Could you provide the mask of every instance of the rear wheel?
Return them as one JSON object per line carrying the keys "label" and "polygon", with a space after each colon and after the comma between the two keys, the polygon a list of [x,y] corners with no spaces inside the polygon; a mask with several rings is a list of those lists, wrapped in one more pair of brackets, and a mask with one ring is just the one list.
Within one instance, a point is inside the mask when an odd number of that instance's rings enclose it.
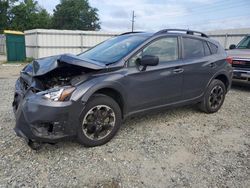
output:
{"label": "rear wheel", "polygon": [[215,79],[210,84],[206,92],[205,93],[203,100],[199,105],[200,109],[205,112],[208,113],[213,113],[218,111],[221,107],[223,103],[225,98],[226,90],[224,83],[222,81]]}
{"label": "rear wheel", "polygon": [[111,97],[104,95],[93,95],[87,103],[85,108],[82,113],[80,120],[81,120],[81,124],[78,131],[78,139],[80,143],[86,146],[90,147],[102,145],[106,143],[114,137],[118,130],[121,124],[121,111],[119,105]]}

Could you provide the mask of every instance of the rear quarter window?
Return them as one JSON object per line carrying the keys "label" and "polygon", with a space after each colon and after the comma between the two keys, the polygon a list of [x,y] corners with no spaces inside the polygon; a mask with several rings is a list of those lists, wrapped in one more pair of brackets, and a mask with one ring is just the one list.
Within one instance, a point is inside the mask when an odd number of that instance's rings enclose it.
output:
{"label": "rear quarter window", "polygon": [[207,56],[211,55],[211,52],[209,47],[207,43],[207,42],[204,41],[203,43],[205,52],[205,56]]}
{"label": "rear quarter window", "polygon": [[210,42],[208,42],[210,49],[212,54],[216,54],[218,51],[218,46]]}

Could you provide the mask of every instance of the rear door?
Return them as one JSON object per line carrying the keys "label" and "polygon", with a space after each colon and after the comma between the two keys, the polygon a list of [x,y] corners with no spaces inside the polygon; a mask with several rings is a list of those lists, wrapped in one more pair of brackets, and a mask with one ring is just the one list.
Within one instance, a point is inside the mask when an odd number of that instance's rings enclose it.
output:
{"label": "rear door", "polygon": [[216,71],[217,64],[216,64],[215,60],[212,56],[210,49],[207,42],[204,40],[198,38],[190,37],[182,37],[183,51],[182,55],[183,57],[184,67],[183,65],[184,72],[183,77],[183,100],[192,99],[198,97],[202,95],[209,81],[213,75]]}

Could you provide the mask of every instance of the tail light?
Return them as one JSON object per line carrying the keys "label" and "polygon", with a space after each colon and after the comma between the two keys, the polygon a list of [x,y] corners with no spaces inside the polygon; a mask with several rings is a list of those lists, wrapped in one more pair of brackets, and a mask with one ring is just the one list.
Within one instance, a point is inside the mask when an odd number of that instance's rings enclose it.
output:
{"label": "tail light", "polygon": [[226,60],[227,63],[232,64],[233,64],[233,58],[231,57],[227,57]]}

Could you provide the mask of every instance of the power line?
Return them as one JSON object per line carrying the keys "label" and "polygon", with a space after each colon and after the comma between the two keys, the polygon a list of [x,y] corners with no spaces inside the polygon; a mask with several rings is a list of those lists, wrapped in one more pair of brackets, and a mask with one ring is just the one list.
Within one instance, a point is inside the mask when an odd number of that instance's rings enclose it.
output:
{"label": "power line", "polygon": [[[192,24],[185,24],[190,22],[188,22],[189,19],[192,23],[192,20],[190,20],[190,16],[194,16],[193,13],[185,14],[177,16],[174,17],[176,18],[185,16],[185,18],[189,18],[186,21],[186,23],[183,23],[183,20],[175,20],[172,24],[168,22],[168,25],[176,25],[178,28],[181,24],[183,26],[187,26],[202,25],[207,24],[207,23],[212,21],[213,22],[218,22],[218,18],[214,19],[201,20]],[[240,6],[243,6],[245,2],[243,2],[243,3],[235,5],[231,4],[227,4],[231,6],[223,7],[217,7],[217,9],[212,10],[208,11],[204,11],[201,13],[197,14],[197,16],[201,15],[202,14],[207,14],[212,11],[212,13],[224,10],[228,10],[232,8],[236,8]],[[241,16],[241,18],[245,18],[243,17],[246,16],[250,17],[250,14],[248,13],[244,15],[238,15],[238,17]],[[226,20],[232,19],[230,20],[237,18],[237,16],[228,17],[228,15],[225,17],[229,19]],[[169,15],[171,16],[166,16],[166,18],[172,17],[174,15]],[[246,5],[250,5],[250,4],[246,4]],[[223,17],[222,19],[224,19]]]}
{"label": "power line", "polygon": [[[202,11],[203,13],[204,9],[206,11],[213,11],[217,9],[225,10],[225,9],[233,7],[231,6],[236,7],[244,6],[248,5],[249,6],[250,4],[246,2],[239,2],[234,3],[229,3],[225,5],[221,6],[207,7],[203,9],[196,9],[199,11],[193,11],[195,12]],[[195,9],[190,9],[193,10]]]}
{"label": "power line", "polygon": [[213,9],[219,7],[223,8],[229,5],[231,6],[232,5],[244,4],[247,3],[245,4],[250,5],[249,2],[240,1],[242,2],[234,1],[222,1],[218,2],[215,2],[217,3],[209,4],[200,6],[190,7],[192,8],[188,7],[188,9],[190,9],[192,11],[204,11],[206,8],[206,10],[209,9]]}
{"label": "power line", "polygon": [[[247,5],[250,5],[249,3],[243,2],[241,3],[231,4],[227,4],[227,6],[221,7],[217,7],[219,6],[212,8],[214,9],[208,9],[208,8],[204,10],[205,9],[199,9],[203,12],[199,13],[199,15],[202,14],[206,14],[215,12],[224,11],[232,8],[236,8]],[[187,16],[191,16],[195,13],[196,14],[198,14],[196,13],[200,11],[194,11],[195,12],[191,12],[178,15],[167,15],[168,19],[170,17],[178,17]]]}
{"label": "power line", "polygon": [[199,26],[207,24],[217,23],[215,24],[223,23],[227,21],[243,20],[239,18],[245,18],[245,16],[250,16],[248,15],[243,15],[241,16],[237,16],[233,18],[227,18],[217,19],[205,20],[191,24],[168,24],[173,26],[170,27],[176,26],[178,27],[183,26],[190,27]]}
{"label": "power line", "polygon": [[222,6],[224,7],[228,5],[232,5],[234,4],[236,5],[240,3],[245,3],[247,2],[243,2],[233,1],[232,2],[226,1],[221,1],[211,4],[200,6],[192,7],[191,10],[201,10],[203,11],[205,9],[211,9]]}

